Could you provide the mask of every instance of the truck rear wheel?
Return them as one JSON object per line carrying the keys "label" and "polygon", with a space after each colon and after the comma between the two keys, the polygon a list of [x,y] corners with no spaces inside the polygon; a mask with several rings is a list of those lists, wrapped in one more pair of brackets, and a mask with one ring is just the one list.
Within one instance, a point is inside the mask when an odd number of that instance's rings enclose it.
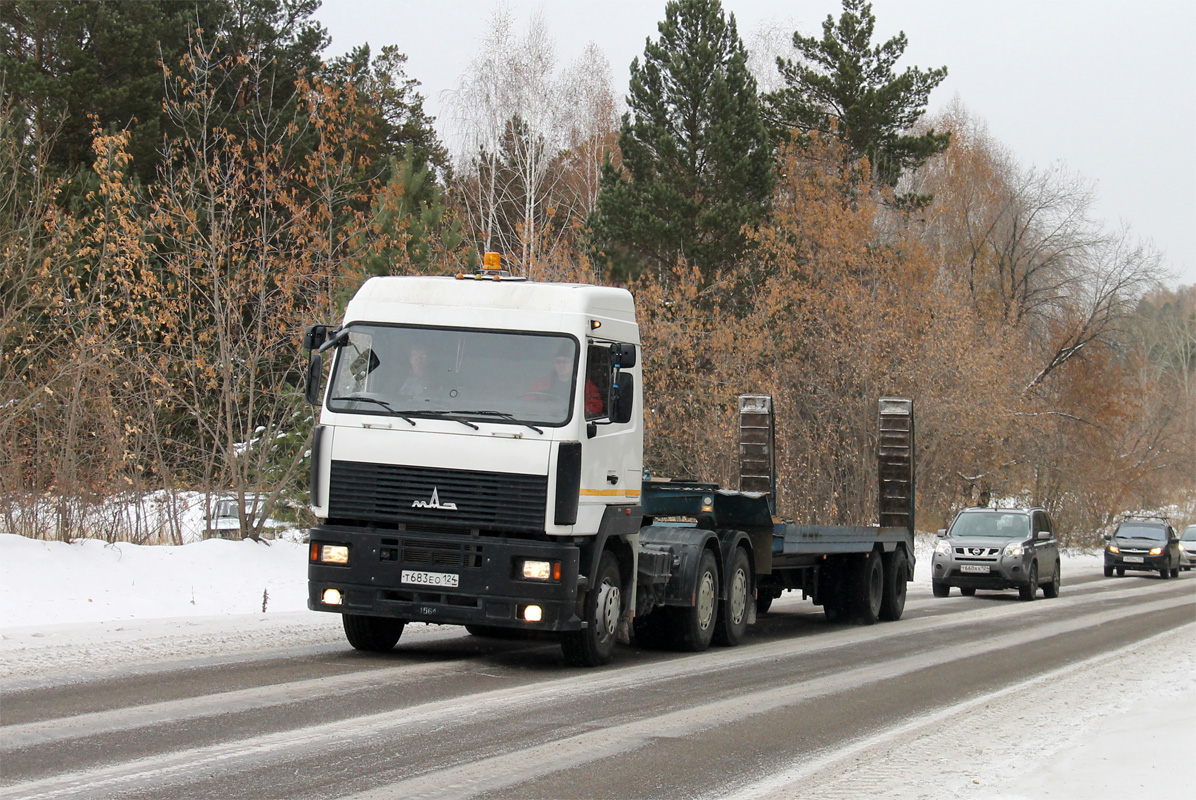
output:
{"label": "truck rear wheel", "polygon": [[875,550],[861,559],[852,572],[851,585],[851,607],[858,619],[864,624],[871,625],[877,621],[882,607],[885,581],[882,560]]}
{"label": "truck rear wheel", "polygon": [[679,650],[695,652],[707,649],[711,643],[716,625],[716,612],[718,604],[719,588],[718,572],[714,556],[709,550],[703,550],[699,560],[694,592],[694,605],[687,607],[670,609],[673,619],[676,646]]}
{"label": "truck rear wheel", "polygon": [[608,551],[602,554],[598,568],[585,599],[585,627],[579,631],[570,631],[562,634],[561,645],[566,663],[572,666],[594,667],[608,664],[612,660],[621,608],[621,583],[619,565],[613,554]]}
{"label": "truck rear wheel", "polygon": [[881,620],[890,621],[899,620],[902,616],[907,596],[907,583],[908,561],[904,548],[898,546],[892,553],[886,554],[882,557],[882,563],[884,567],[884,587],[881,607],[879,615]]}
{"label": "truck rear wheel", "polygon": [[352,647],[359,650],[375,652],[388,652],[393,649],[405,628],[405,620],[349,614],[342,614],[342,620],[346,638]]}
{"label": "truck rear wheel", "polygon": [[751,581],[751,570],[747,555],[743,548],[735,547],[725,573],[727,581],[726,598],[720,601],[713,641],[721,646],[736,646],[741,642],[747,628],[748,620],[748,603],[752,602]]}

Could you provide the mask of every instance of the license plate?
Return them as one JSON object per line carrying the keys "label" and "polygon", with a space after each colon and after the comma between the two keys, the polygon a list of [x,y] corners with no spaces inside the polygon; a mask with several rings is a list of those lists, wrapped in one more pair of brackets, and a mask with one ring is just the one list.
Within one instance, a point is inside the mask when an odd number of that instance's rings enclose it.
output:
{"label": "license plate", "polygon": [[990,573],[990,566],[984,565],[965,564],[960,567],[961,572],[966,573],[979,573],[986,574]]}
{"label": "license plate", "polygon": [[1126,563],[1144,563],[1144,557],[1140,556],[1126,556],[1122,559]]}
{"label": "license plate", "polygon": [[457,588],[459,584],[459,578],[458,574],[404,570],[401,573],[401,583],[438,587]]}

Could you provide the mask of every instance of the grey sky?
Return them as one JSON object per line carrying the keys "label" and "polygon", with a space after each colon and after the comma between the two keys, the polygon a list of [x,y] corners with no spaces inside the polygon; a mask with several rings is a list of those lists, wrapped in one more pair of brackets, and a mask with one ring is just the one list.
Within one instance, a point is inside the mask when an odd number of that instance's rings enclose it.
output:
{"label": "grey sky", "polygon": [[[1094,211],[1112,229],[1123,223],[1162,252],[1178,283],[1196,284],[1196,3],[1186,0],[872,0],[879,42],[903,29],[910,43],[899,66],[948,67],[949,76],[931,96],[931,113],[958,99],[1024,167],[1061,163],[1093,183],[1099,196]],[[441,113],[443,92],[456,87],[499,4],[491,0],[325,0],[316,16],[333,37],[329,57],[368,42],[374,50],[392,43],[409,56],[407,75],[420,81],[429,114]],[[505,4],[521,36],[532,13],[542,12],[563,68],[592,40],[609,58],[616,94],[625,95],[630,60],[642,55],[646,38],[656,36],[665,0],[508,0]],[[763,25],[820,36],[823,19],[841,14],[841,0],[722,0],[748,45]]]}

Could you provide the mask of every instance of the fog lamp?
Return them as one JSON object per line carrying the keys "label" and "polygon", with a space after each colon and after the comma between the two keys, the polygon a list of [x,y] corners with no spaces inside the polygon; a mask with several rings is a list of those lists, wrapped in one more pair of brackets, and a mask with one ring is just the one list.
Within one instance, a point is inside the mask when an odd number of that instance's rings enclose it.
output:
{"label": "fog lamp", "polygon": [[341,605],[343,600],[343,596],[340,590],[333,588],[325,589],[322,595],[322,602],[327,605]]}
{"label": "fog lamp", "polygon": [[537,605],[529,605],[524,608],[523,617],[524,621],[529,622],[540,622],[542,619],[542,608]]}

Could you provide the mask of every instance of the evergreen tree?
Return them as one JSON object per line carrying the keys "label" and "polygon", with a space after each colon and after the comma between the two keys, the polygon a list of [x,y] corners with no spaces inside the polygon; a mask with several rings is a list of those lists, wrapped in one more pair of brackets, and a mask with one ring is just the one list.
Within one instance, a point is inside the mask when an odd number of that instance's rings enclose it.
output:
{"label": "evergreen tree", "polygon": [[793,128],[803,132],[833,132],[847,143],[853,158],[868,157],[880,182],[894,187],[904,170],[915,168],[948,147],[951,134],[929,131],[918,136],[908,133],[925,110],[929,94],[947,75],[946,67],[924,71],[915,67],[895,76],[894,66],[904,52],[908,41],[903,31],[880,46],[872,47],[875,19],[870,4],[861,0],[843,0],[843,13],[837,23],[830,15],[824,22],[822,40],[793,33],[793,45],[802,57],[799,61],[777,58],[778,68],[785,83],[784,88],[763,97],[771,124],[783,135]]}
{"label": "evergreen tree", "polygon": [[608,162],[603,168],[592,242],[599,262],[610,265],[606,280],[622,281],[645,270],[669,269],[681,258],[699,267],[707,281],[741,257],[747,246],[742,227],[756,225],[765,214],[773,180],[771,151],[754,80],[746,66],[747,54],[737,31],[734,15],[725,16],[719,0],[674,0],[666,5],[665,20],[658,25],[659,41],[647,40],[642,65],[638,58],[631,63],[629,110],[624,116],[619,140],[623,169],[617,170]]}

